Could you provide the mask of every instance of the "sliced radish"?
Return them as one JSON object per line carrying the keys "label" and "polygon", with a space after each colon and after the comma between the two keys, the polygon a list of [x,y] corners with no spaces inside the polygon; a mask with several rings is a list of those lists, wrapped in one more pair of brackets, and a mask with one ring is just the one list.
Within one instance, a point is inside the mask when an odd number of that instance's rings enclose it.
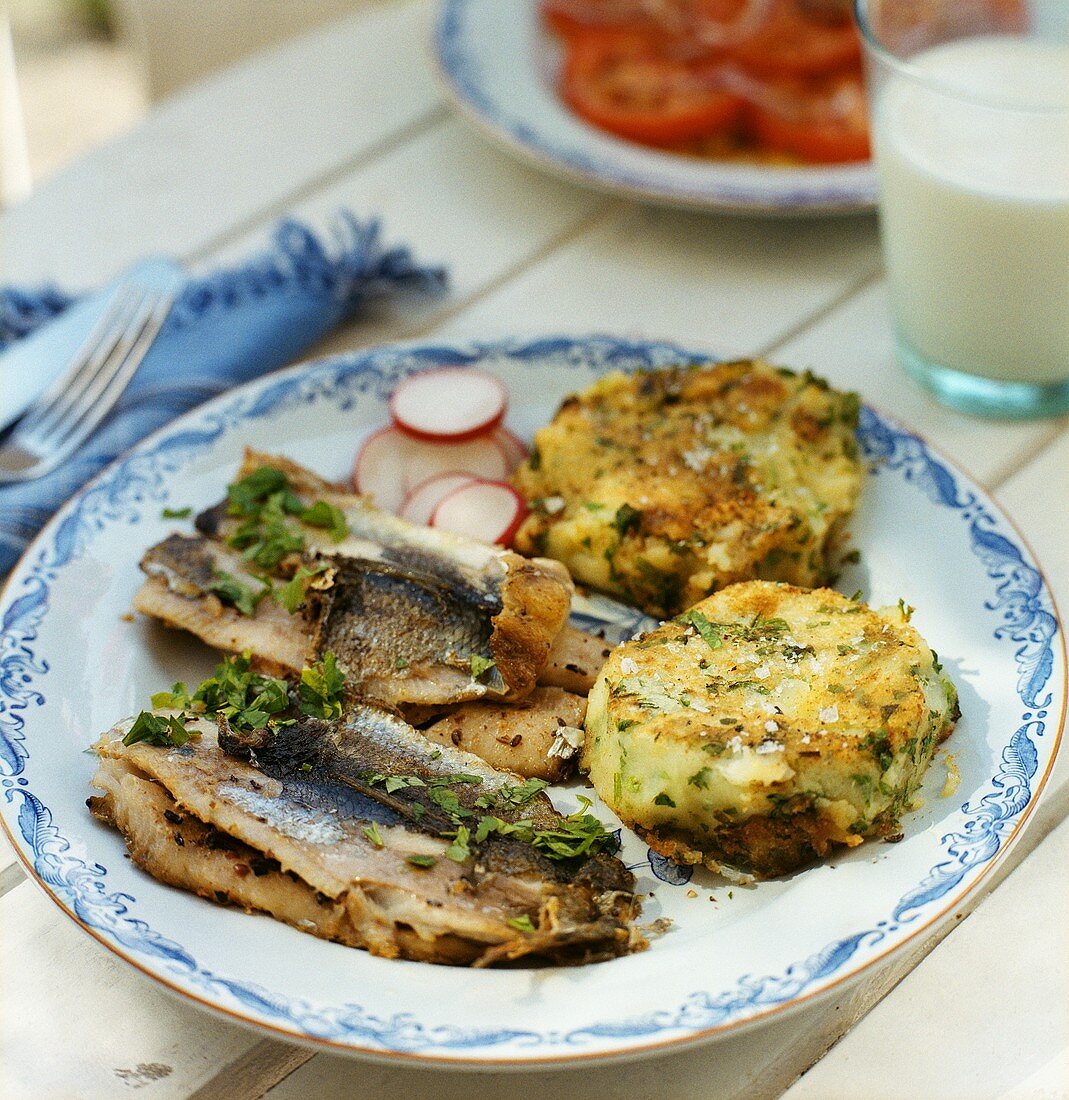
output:
{"label": "sliced radish", "polygon": [[464,442],[430,442],[410,439],[401,434],[407,445],[404,471],[406,492],[410,492],[421,483],[438,474],[464,472],[485,480],[502,480],[509,475],[509,463],[502,445],[490,436],[483,436]]}
{"label": "sliced radish", "polygon": [[497,481],[476,480],[455,489],[445,496],[434,510],[430,525],[484,542],[509,545],[524,517],[526,509],[523,499],[509,484]]}
{"label": "sliced radish", "polygon": [[415,524],[428,525],[437,506],[445,496],[463,485],[480,480],[465,472],[451,472],[434,475],[416,486],[406,498],[398,514],[403,518]]}
{"label": "sliced radish", "polygon": [[357,454],[353,469],[352,482],[354,489],[359,493],[370,496],[377,506],[390,511],[396,511],[403,503],[407,494],[404,478],[409,440],[392,426],[378,430],[366,439]]}
{"label": "sliced radish", "polygon": [[446,367],[417,373],[403,380],[394,391],[390,401],[390,413],[395,425],[407,434],[422,440],[459,442],[472,439],[493,429],[503,418],[507,404],[507,391],[498,378],[484,371],[472,368]]}
{"label": "sliced radish", "polygon": [[465,442],[435,443],[413,439],[394,427],[386,427],[375,432],[365,440],[355,459],[352,482],[356,491],[370,496],[379,507],[397,513],[413,490],[433,477],[447,473],[462,474],[486,480],[500,480],[509,475],[510,465],[503,445],[487,435]]}
{"label": "sliced radish", "polygon": [[511,470],[515,469],[529,457],[529,451],[526,445],[520,438],[507,428],[499,425],[495,430],[492,437],[504,448]]}

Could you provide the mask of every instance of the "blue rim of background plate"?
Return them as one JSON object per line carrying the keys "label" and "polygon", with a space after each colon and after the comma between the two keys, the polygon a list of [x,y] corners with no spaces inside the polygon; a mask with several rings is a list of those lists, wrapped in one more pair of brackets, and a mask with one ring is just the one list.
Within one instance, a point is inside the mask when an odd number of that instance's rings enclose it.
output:
{"label": "blue rim of background plate", "polygon": [[[551,165],[582,182],[624,192],[630,196],[672,204],[727,212],[806,215],[867,212],[876,208],[877,186],[874,169],[867,178],[852,185],[838,185],[810,179],[789,187],[734,184],[724,179],[710,180],[700,185],[687,185],[658,173],[652,163],[646,173],[625,169],[610,156],[597,154],[578,142],[564,142],[548,134],[528,117],[513,112],[493,97],[483,78],[483,69],[467,35],[465,20],[470,7],[481,0],[443,0],[435,30],[435,56],[448,90],[467,116],[509,147],[544,168]],[[808,169],[769,169],[770,173],[804,172]]]}
{"label": "blue rim of background plate", "polygon": [[[962,825],[941,838],[942,856],[918,884],[896,901],[884,919],[839,939],[774,974],[743,976],[734,987],[715,993],[694,991],[674,1010],[605,1020],[569,1031],[424,1025],[410,1011],[383,1017],[357,1003],[323,1006],[278,995],[260,984],[238,981],[203,967],[185,946],[163,936],[135,915],[136,898],[108,889],[107,867],[78,857],[23,773],[33,751],[25,729],[29,710],[44,704],[48,662],[34,647],[54,582],[109,524],[136,525],[147,510],[157,515],[171,476],[237,426],[324,399],[345,412],[365,393],[384,401],[402,376],[430,365],[462,365],[491,359],[516,365],[635,370],[709,358],[674,345],[595,336],[464,344],[390,345],[305,364],[252,383],[197,408],[133,448],[71,500],[28,549],[0,599],[0,771],[5,827],[10,813],[16,850],[56,902],[101,942],[163,984],[217,1011],[303,1039],[334,1044],[353,1052],[455,1061],[509,1047],[509,1056],[492,1058],[493,1064],[610,1056],[697,1038],[785,1007],[842,981],[877,959],[871,948],[909,927],[900,945],[948,910],[935,908],[967,876],[984,872],[1013,836],[1042,787],[1061,737],[1055,658],[1065,650],[1052,596],[1009,522],[963,476],[953,471],[917,436],[864,406],[858,436],[865,459],[914,486],[934,504],[955,514],[967,528],[969,544],[992,584],[981,605],[993,621],[992,636],[1016,663],[1021,719],[1003,749],[998,769],[962,808]],[[651,1043],[596,1050],[598,1042],[647,1038]],[[1052,742],[1046,770],[1037,778],[1040,741]],[[859,952],[866,957],[852,972],[845,969]]]}

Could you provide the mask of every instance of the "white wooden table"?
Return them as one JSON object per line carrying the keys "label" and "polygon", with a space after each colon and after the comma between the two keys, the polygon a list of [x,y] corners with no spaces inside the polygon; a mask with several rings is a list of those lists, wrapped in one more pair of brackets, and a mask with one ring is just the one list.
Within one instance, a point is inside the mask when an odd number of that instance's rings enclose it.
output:
{"label": "white wooden table", "polygon": [[[468,129],[443,103],[426,51],[432,7],[421,0],[377,6],[233,69],[164,105],[139,129],[54,179],[0,222],[4,279],[89,287],[148,252],[170,252],[199,267],[243,253],[283,211],[321,223],[340,205],[383,216],[389,235],[412,242],[422,259],[448,263],[454,283],[449,300],[383,310],[331,338],[327,351],[409,336],[608,331],[668,338],[730,356],[759,354],[818,371],[906,420],[996,492],[1026,532],[1064,608],[1069,606],[1069,431],[1067,422],[991,423],[945,411],[907,381],[894,364],[874,218],[785,223],[659,211],[575,188],[515,163]],[[7,847],[0,850],[0,1094],[3,1098],[208,1097],[490,1097],[518,1088],[548,1096],[868,1098],[1028,1098],[1069,1096],[1069,827],[1069,760],[1061,761],[1027,833],[983,893],[920,944],[835,995],[788,1017],[708,1046],[631,1064],[506,1077],[361,1063],[268,1039],[180,1003],[90,941],[26,880]]]}

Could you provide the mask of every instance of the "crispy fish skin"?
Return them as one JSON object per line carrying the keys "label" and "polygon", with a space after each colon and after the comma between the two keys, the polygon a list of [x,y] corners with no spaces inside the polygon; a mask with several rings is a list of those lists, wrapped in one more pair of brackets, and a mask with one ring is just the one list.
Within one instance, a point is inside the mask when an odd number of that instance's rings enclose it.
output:
{"label": "crispy fish skin", "polygon": [[90,797],[88,804],[94,816],[122,832],[135,865],[163,882],[190,891],[221,904],[234,904],[249,912],[261,911],[303,930],[314,930],[319,936],[352,946],[362,945],[344,906],[317,893],[299,878],[283,873],[277,862],[184,811],[162,785],[139,774],[125,760],[103,760],[93,784],[104,793]]}
{"label": "crispy fish skin", "polygon": [[291,615],[272,599],[262,599],[251,617],[224,603],[208,589],[217,573],[226,571],[256,589],[260,584],[238,552],[202,537],[173,534],[144,553],[140,565],[147,578],[133,598],[134,609],[173,628],[186,630],[211,646],[233,653],[252,652],[259,666],[278,674],[297,674],[313,657],[311,631],[301,614]]}
{"label": "crispy fish skin", "polygon": [[[378,955],[481,966],[531,955],[546,961],[569,963],[614,957],[642,946],[641,938],[627,925],[637,913],[632,877],[615,858],[603,854],[560,862],[550,860],[530,844],[493,834],[458,862],[446,855],[455,825],[423,787],[409,786],[390,792],[368,781],[368,774],[422,776],[425,783],[445,782],[459,771],[476,780],[449,786],[461,804],[476,812],[476,799],[510,787],[510,780],[470,754],[433,746],[399,719],[364,706],[344,724],[303,720],[268,737],[244,737],[203,719],[187,722],[199,735],[180,748],[121,744],[131,722],[121,723],[97,743],[102,768],[93,783],[106,794],[91,808],[123,832],[140,864],[159,878],[210,896],[220,888],[236,903],[271,912],[312,933],[365,948]],[[152,811],[137,811],[133,797],[142,789],[128,785],[124,772],[164,788],[195,835],[200,822],[272,862],[323,901],[321,919],[307,916],[305,900],[287,888],[271,892],[217,886],[226,869],[202,859],[180,865]],[[549,826],[561,819],[542,795],[498,816]],[[514,925],[526,918],[535,931],[523,932]]]}
{"label": "crispy fish skin", "polygon": [[[535,686],[568,615],[573,588],[565,568],[555,561],[526,559],[510,551],[403,521],[357,496],[347,494],[283,457],[248,452],[240,477],[268,464],[285,472],[295,493],[308,504],[323,499],[344,512],[350,535],[335,544],[321,528],[301,527],[311,558],[330,569],[313,585],[304,613],[287,623],[270,600],[261,601],[254,616],[222,615],[218,600],[204,609],[182,605],[180,599],[201,603],[215,571],[250,574],[242,558],[224,544],[236,521],[219,504],[196,518],[203,545],[176,535],[152,548],[141,561],[149,580],[134,599],[136,609],[198,633],[205,641],[233,650],[248,649],[268,664],[299,669],[308,657],[331,650],[357,693],[386,705],[451,703],[480,698],[519,699]],[[472,675],[472,657],[490,666],[478,677]],[[282,563],[292,569],[298,560]]]}

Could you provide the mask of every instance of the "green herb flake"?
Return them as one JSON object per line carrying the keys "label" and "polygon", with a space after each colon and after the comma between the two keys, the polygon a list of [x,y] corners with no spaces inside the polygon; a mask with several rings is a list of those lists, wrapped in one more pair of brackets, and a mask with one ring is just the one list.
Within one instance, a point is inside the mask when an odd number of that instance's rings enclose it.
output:
{"label": "green herb flake", "polygon": [[161,513],[161,518],[166,519],[184,519],[189,517],[192,513],[193,509],[189,506],[177,508],[163,507]]}
{"label": "green herb flake", "polygon": [[536,931],[535,927],[527,914],[521,915],[523,916],[508,919],[506,923],[511,927],[521,932],[528,933],[532,933]]}
{"label": "green herb flake", "polygon": [[369,825],[363,827],[362,831],[366,838],[377,848],[383,848],[385,843],[380,833],[377,823],[374,822]]}
{"label": "green herb flake", "polygon": [[708,788],[708,781],[712,770],[708,767],[702,767],[699,771],[692,775],[688,779],[688,784],[704,790]]}
{"label": "green herb flake", "polygon": [[469,845],[471,833],[467,826],[459,825],[457,831],[456,836],[444,853],[446,857],[455,862],[462,863],[470,857],[470,849]]}
{"label": "green herb flake", "polygon": [[270,495],[290,489],[288,479],[282,471],[272,466],[263,466],[253,471],[238,482],[227,485],[228,513],[233,516],[251,516],[257,513]]}
{"label": "green herb flake", "polygon": [[723,647],[722,625],[712,623],[701,611],[691,610],[685,613],[675,621],[691,625],[711,649],[715,650]]}
{"label": "green herb flake", "polygon": [[340,508],[323,500],[318,500],[310,507],[300,512],[297,518],[305,525],[326,530],[330,538],[336,543],[341,541],[348,536],[349,532],[348,524],[344,514]]}
{"label": "green herb flake", "polygon": [[313,765],[309,762],[306,761],[300,765],[300,771],[304,773],[311,772]]}
{"label": "green herb flake", "polygon": [[398,656],[395,660],[394,665],[395,670],[404,670],[410,668],[410,662],[403,657]]}
{"label": "green herb flake", "polygon": [[492,669],[495,667],[495,661],[491,658],[487,658],[477,654],[472,654],[470,658],[470,666],[472,679],[478,681]]}
{"label": "green herb flake", "polygon": [[433,867],[437,861],[434,856],[417,854],[407,856],[405,862],[411,865],[419,868],[426,869]]}
{"label": "green herb flake", "polygon": [[208,587],[211,592],[218,596],[221,601],[235,607],[242,615],[253,616],[260,602],[273,588],[269,583],[262,584],[260,590],[256,591],[237,577],[224,571],[217,571]]}
{"label": "green herb flake", "polygon": [[617,510],[611,524],[621,537],[632,531],[637,531],[641,523],[643,513],[624,502]]}
{"label": "green herb flake", "polygon": [[200,735],[186,729],[184,723],[186,716],[159,716],[143,710],[135,720],[130,729],[122,739],[122,743],[127,746],[139,743],[144,743],[159,747],[180,747],[186,744],[191,737]]}
{"label": "green herb flake", "polygon": [[192,703],[186,684],[182,682],[175,682],[170,691],[156,692],[151,697],[151,705],[154,710],[171,709],[188,709]]}
{"label": "green herb flake", "polygon": [[[188,707],[196,713],[211,716],[222,715],[235,730],[250,730],[291,724],[293,720],[283,716],[290,707],[289,687],[285,681],[250,671],[250,654],[246,652],[241,655],[227,658],[215,669],[214,675],[200,684],[192,696]],[[176,690],[185,685],[175,685]]]}
{"label": "green herb flake", "polygon": [[906,603],[903,598],[899,598],[897,606],[902,617],[905,622],[910,622],[915,611],[914,607]]}
{"label": "green herb flake", "polygon": [[330,567],[325,563],[321,563],[311,567],[300,566],[291,579],[283,586],[272,594],[280,605],[291,614],[295,613],[304,602],[307,592],[314,579],[326,571]]}
{"label": "green herb flake", "polygon": [[676,808],[676,804],[672,798],[666,793],[662,792],[655,797],[654,801],[654,805],[665,806],[672,808]]}
{"label": "green herb flake", "polygon": [[298,690],[300,710],[307,715],[324,719],[341,718],[344,712],[343,702],[345,681],[344,675],[337,666],[336,657],[328,650],[320,663],[303,669]]}

